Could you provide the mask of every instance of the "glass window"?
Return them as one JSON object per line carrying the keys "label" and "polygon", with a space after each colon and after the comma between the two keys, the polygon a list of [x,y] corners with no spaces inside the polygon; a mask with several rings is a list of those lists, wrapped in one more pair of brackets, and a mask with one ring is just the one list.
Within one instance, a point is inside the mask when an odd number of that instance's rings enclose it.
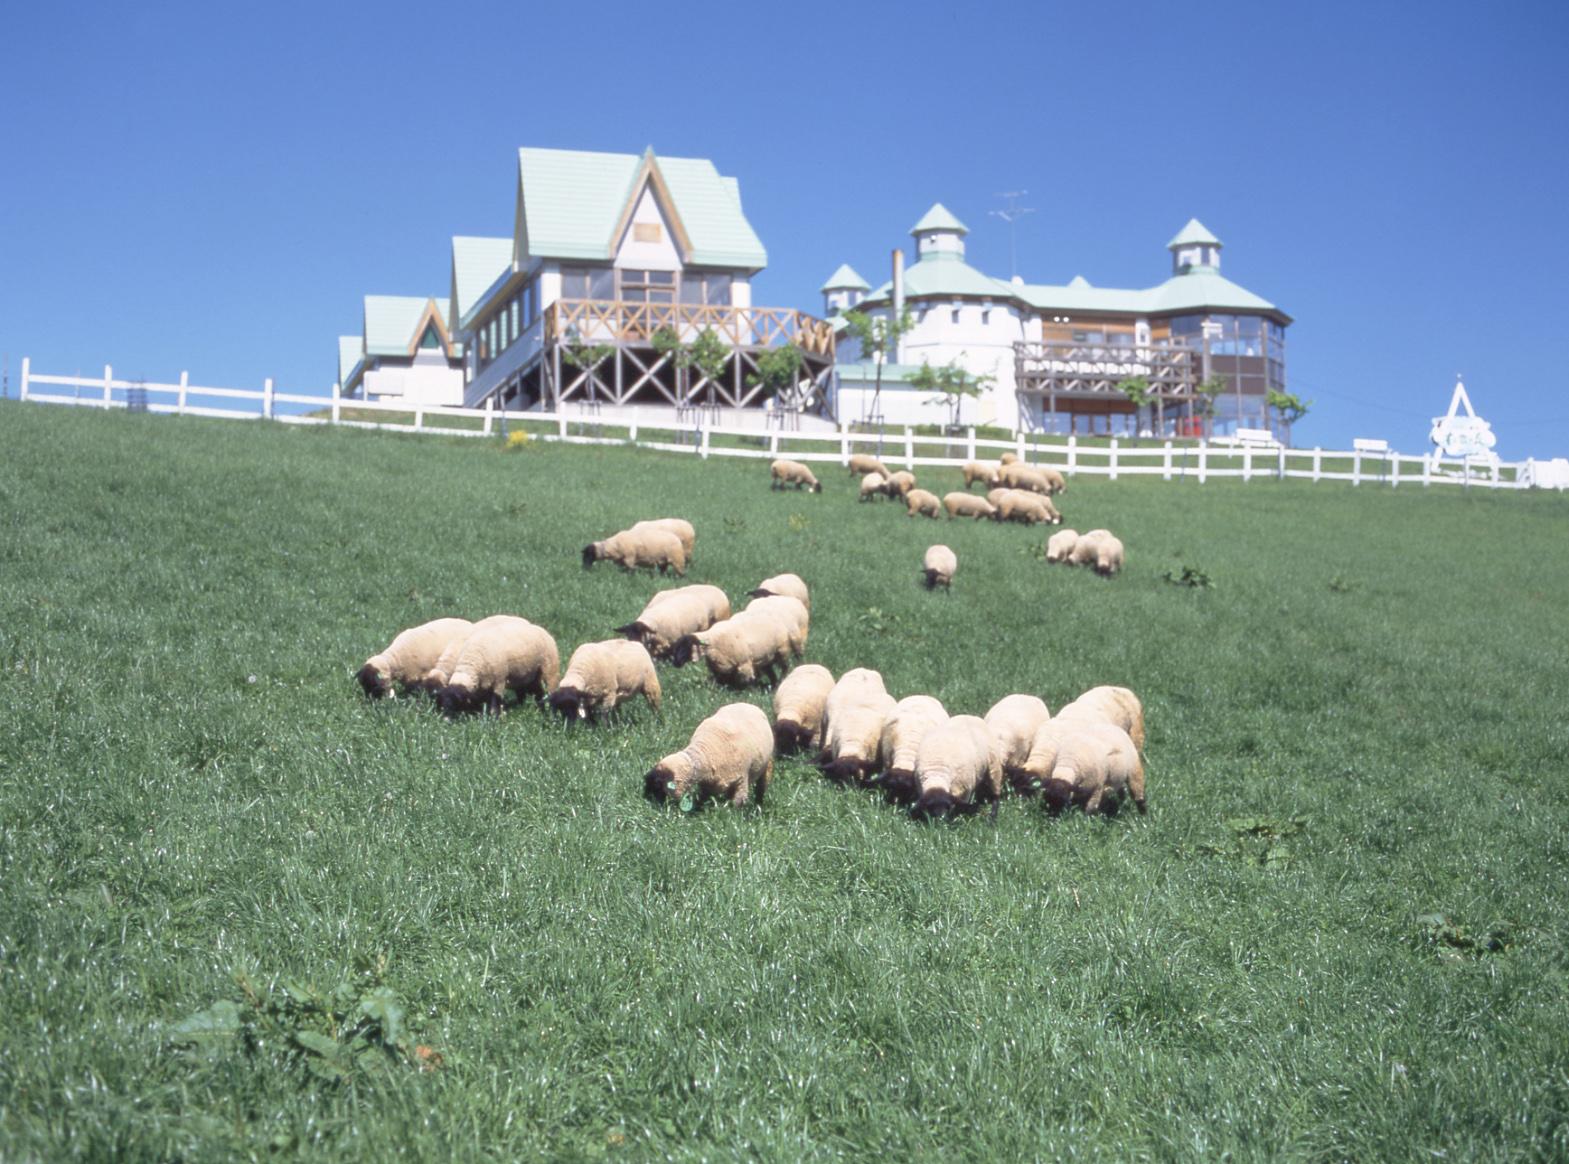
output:
{"label": "glass window", "polygon": [[489,322],[487,330],[489,349],[493,355],[499,351],[498,344],[498,333],[497,320],[493,317]]}
{"label": "glass window", "polygon": [[510,312],[510,332],[512,341],[516,341],[520,330],[519,325],[520,321],[522,292],[512,300]]}
{"label": "glass window", "polygon": [[439,334],[434,323],[428,323],[421,339],[419,347],[423,350],[435,350],[440,348],[441,344]]}
{"label": "glass window", "polygon": [[951,311],[951,322],[954,324],[959,324],[961,320],[961,309],[957,308],[953,308]]}
{"label": "glass window", "polygon": [[702,277],[705,289],[705,300],[709,305],[724,306],[730,306],[732,302],[732,277],[727,274],[709,274]]}
{"label": "glass window", "polygon": [[676,278],[675,272],[625,269],[619,272],[621,289],[620,297],[623,301],[637,303],[669,304],[675,302]]}
{"label": "glass window", "polygon": [[991,316],[991,312],[988,308],[981,311],[981,325],[989,325]]}

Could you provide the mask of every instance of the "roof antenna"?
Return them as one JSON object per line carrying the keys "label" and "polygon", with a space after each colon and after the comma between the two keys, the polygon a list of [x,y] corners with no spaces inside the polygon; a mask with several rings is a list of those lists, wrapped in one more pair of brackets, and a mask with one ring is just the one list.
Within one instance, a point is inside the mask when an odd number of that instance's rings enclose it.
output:
{"label": "roof antenna", "polygon": [[1000,193],[995,197],[1008,199],[1008,207],[1001,209],[990,210],[989,214],[1000,218],[1010,225],[1010,278],[1015,278],[1017,274],[1016,245],[1016,222],[1027,214],[1035,212],[1034,208],[1020,207],[1017,203],[1018,199],[1028,193],[1027,189]]}

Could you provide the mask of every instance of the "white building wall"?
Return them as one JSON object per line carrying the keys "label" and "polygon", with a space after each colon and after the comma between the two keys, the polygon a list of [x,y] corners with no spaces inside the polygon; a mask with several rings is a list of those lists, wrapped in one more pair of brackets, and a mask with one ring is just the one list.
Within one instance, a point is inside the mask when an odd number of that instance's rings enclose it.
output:
{"label": "white building wall", "polygon": [[444,355],[423,353],[412,360],[395,357],[377,357],[377,367],[367,370],[363,377],[363,392],[366,399],[393,401],[430,406],[459,406],[463,403],[464,375],[462,367],[450,367]]}

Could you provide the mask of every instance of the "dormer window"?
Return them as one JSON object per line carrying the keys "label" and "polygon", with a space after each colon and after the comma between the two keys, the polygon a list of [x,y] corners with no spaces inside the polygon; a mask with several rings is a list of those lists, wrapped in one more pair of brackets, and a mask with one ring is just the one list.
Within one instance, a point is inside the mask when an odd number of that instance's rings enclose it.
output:
{"label": "dormer window", "polygon": [[660,223],[633,223],[633,241],[640,243],[660,243],[662,239],[662,231]]}

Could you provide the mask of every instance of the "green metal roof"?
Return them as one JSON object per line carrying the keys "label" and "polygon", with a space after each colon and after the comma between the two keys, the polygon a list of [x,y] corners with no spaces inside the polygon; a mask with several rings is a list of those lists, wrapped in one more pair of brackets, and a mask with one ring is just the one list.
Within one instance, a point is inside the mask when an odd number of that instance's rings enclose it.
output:
{"label": "green metal roof", "polygon": [[[1006,281],[990,278],[955,255],[940,252],[927,254],[919,261],[906,268],[904,276],[906,298],[963,296],[999,299],[1017,299],[1019,289]],[[865,302],[888,300],[891,296],[891,282],[886,282],[868,295]]]}
{"label": "green metal roof", "polygon": [[909,232],[913,235],[928,231],[950,231],[964,234],[968,234],[968,228],[939,202],[934,204]]}
{"label": "green metal roof", "polygon": [[869,290],[869,284],[846,262],[839,267],[819,290],[823,292],[845,289],[854,290]]}
{"label": "green metal roof", "polygon": [[1208,308],[1214,309],[1282,313],[1275,305],[1216,273],[1205,271],[1192,271],[1171,278],[1156,287],[1147,289],[1122,289],[1098,288],[1077,280],[1066,286],[1028,284],[1016,289],[1027,303],[1038,310],[1071,312],[1082,311],[1144,315],[1161,315]]}
{"label": "green metal roof", "polygon": [[363,359],[363,337],[357,336],[338,336],[339,357],[338,376],[340,387],[347,387],[351,382],[355,373]]}
{"label": "green metal roof", "polygon": [[365,296],[364,301],[364,350],[367,355],[407,355],[410,347],[419,338],[414,334],[427,308],[434,298],[436,310],[444,320],[450,317],[450,301],[443,297]]}
{"label": "green metal roof", "polygon": [[1222,246],[1221,241],[1216,237],[1195,218],[1191,218],[1188,222],[1167,245],[1168,250],[1182,246],[1196,244]]}
{"label": "green metal roof", "polygon": [[632,199],[641,192],[636,187],[645,162],[659,173],[674,205],[665,209],[673,212],[692,247],[687,259],[692,264],[758,270],[766,265],[766,251],[742,212],[738,183],[720,174],[710,160],[656,157],[651,150],[641,155],[526,148],[519,150],[519,193],[523,238],[519,240],[531,257],[608,261],[613,258],[616,227]]}
{"label": "green metal roof", "polygon": [[[870,385],[876,383],[877,371],[875,363],[871,361],[854,361],[836,364],[835,370],[842,384],[847,381],[860,385]],[[925,365],[886,363],[882,366],[882,382],[884,388],[904,386]]]}
{"label": "green metal roof", "polygon": [[454,236],[452,240],[452,314],[445,317],[450,330],[455,331],[479,302],[482,295],[510,268],[513,254],[513,240],[509,238]]}

